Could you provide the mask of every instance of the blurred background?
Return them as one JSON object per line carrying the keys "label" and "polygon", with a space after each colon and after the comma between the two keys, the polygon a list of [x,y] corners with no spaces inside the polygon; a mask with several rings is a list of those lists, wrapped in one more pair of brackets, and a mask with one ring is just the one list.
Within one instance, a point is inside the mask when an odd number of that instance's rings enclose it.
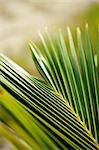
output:
{"label": "blurred background", "polygon": [[[83,32],[84,30],[85,23],[88,23],[89,25],[91,37],[93,41],[94,50],[95,52],[96,47],[95,47],[97,39],[97,28],[99,24],[99,0],[0,0],[0,53],[2,53],[9,57],[25,69],[30,73],[34,75],[39,77],[39,75],[33,63],[30,51],[29,52],[28,44],[31,39],[33,41],[40,45],[40,43],[38,35],[38,31],[44,32],[44,30],[46,26],[48,27],[48,31],[52,33],[56,31],[60,28],[64,31],[66,30],[66,26],[69,25],[72,29],[73,33],[75,33],[75,27],[79,25]],[[0,150],[8,150],[12,149],[10,145],[8,144],[0,137]],[[1,96],[5,99],[11,98],[8,93],[6,93],[1,87],[0,89],[0,98]]]}

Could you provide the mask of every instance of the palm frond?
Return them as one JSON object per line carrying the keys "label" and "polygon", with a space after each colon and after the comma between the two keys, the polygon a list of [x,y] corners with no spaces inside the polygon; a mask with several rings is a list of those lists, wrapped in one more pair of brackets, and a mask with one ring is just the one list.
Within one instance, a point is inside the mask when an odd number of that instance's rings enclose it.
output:
{"label": "palm frond", "polygon": [[[71,33],[69,27],[67,28],[69,41],[70,48],[69,52],[68,50],[63,36],[61,31],[59,31],[59,33],[56,37],[57,41],[53,42],[47,32],[47,40],[49,44],[46,44],[46,41],[42,35],[43,34],[40,34],[41,42],[42,40],[43,49],[45,56],[44,58],[42,54],[41,55],[39,48],[37,48],[34,44],[30,43],[30,49],[31,47],[34,62],[39,64],[39,66],[42,70],[43,74],[41,74],[45,79],[46,78],[48,82],[55,88],[55,90],[62,94],[63,98],[67,100],[69,100],[68,101],[70,105],[79,116],[81,120],[85,123],[87,127],[90,131],[98,143],[99,141],[99,131],[98,133],[99,127],[98,117],[99,115],[98,111],[99,107],[99,94],[98,81],[99,83],[98,74],[97,67],[96,67],[90,39],[88,31],[88,27],[86,24],[86,28],[85,30],[86,34],[85,36],[86,42],[86,46],[84,49],[83,46],[81,37],[81,33],[79,27],[77,30],[77,35],[78,51],[76,50]],[[44,66],[45,65],[46,70],[42,68],[41,62]],[[38,54],[39,52],[41,57],[37,58]],[[46,72],[46,77],[43,76],[43,75]],[[35,54],[36,51],[36,56]]]}
{"label": "palm frond", "polygon": [[43,46],[44,56],[39,49],[34,43],[30,43],[30,48],[32,52],[32,56],[36,66],[38,70],[43,77],[44,81],[35,78],[28,73],[12,61],[3,55],[0,55],[0,75],[1,73],[0,82],[2,87],[6,89],[15,99],[5,100],[0,98],[0,121],[1,119],[0,128],[0,133],[11,142],[20,149],[24,148],[25,149],[90,149],[99,149],[98,141],[99,143],[99,122],[98,118],[99,116],[98,112],[99,106],[99,85],[98,70],[95,64],[94,56],[90,40],[88,31],[88,27],[86,27],[86,46],[84,49],[82,42],[80,29],[77,27],[77,39],[78,49],[76,50],[71,33],[70,28],[67,29],[68,33],[70,47],[70,51],[68,51],[64,38],[61,31],[57,34],[55,42],[52,40],[48,33],[46,36],[47,42],[41,33],[40,35]]}

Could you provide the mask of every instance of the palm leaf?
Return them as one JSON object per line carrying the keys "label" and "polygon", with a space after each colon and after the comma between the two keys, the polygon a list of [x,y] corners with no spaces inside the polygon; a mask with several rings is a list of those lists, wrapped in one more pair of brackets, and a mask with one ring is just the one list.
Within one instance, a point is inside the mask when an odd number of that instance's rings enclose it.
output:
{"label": "palm leaf", "polygon": [[[6,100],[0,99],[0,105],[1,109],[0,118],[1,119],[0,132],[1,134],[15,145],[19,145],[18,148],[22,149],[23,145],[27,149],[98,149],[99,136],[98,119],[99,98],[98,83],[98,72],[95,63],[90,42],[89,35],[87,27],[86,28],[86,43],[87,41],[86,52],[84,49],[82,43],[80,30],[77,28],[78,53],[77,53],[69,27],[68,32],[70,47],[70,52],[67,50],[65,41],[60,30],[54,42],[47,33],[47,45],[44,37],[40,34],[43,45],[43,50],[45,55],[43,56],[38,47],[33,43],[30,44],[30,48],[32,52],[33,59],[38,70],[42,76],[45,81],[39,80],[32,76],[5,56],[0,55],[0,70],[1,74],[0,81],[1,85],[16,99],[10,100]],[[10,139],[13,136],[14,140]],[[13,131],[14,135],[10,132]],[[11,134],[11,136],[7,136]],[[88,50],[90,53],[89,55]]]}
{"label": "palm leaf", "polygon": [[[99,142],[99,124],[98,119],[99,113],[98,115],[99,103],[99,94],[98,81],[99,81],[98,77],[98,73],[97,69],[95,65],[94,55],[93,53],[87,25],[86,26],[86,47],[84,50],[81,38],[81,33],[79,28],[77,29],[77,33],[78,51],[76,50],[71,33],[70,29],[68,28],[67,28],[70,47],[69,53],[66,47],[66,44],[61,32],[60,30],[57,38],[58,38],[56,42],[53,42],[49,37],[48,33],[47,33],[49,44],[47,45],[43,36],[40,34],[41,39],[43,46],[43,50],[46,56],[45,57],[45,61],[42,55],[40,54],[42,57],[48,69],[46,69],[48,76],[46,76],[47,80],[51,83],[52,82],[53,82],[52,86],[60,93],[61,93],[64,99],[68,100],[68,101],[70,105],[79,116],[80,118],[90,131],[93,135],[95,139]],[[38,62],[40,66],[41,61],[43,63],[42,59],[36,57],[35,53],[33,53],[33,49],[37,54],[40,53],[39,49],[33,45],[31,43],[30,45],[30,49],[31,47],[33,57],[35,57],[34,61]],[[52,60],[53,58],[53,63],[49,60],[49,56]],[[40,67],[42,68],[43,72],[45,72],[45,71],[41,65]],[[51,82],[50,81],[49,78],[51,78]],[[43,78],[45,77],[42,74]],[[40,59],[40,64],[39,62]]]}

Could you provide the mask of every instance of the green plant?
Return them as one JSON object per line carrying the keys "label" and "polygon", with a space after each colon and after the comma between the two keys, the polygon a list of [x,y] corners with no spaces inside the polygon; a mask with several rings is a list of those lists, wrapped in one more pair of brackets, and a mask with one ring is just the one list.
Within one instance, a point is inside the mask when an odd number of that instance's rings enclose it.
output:
{"label": "green plant", "polygon": [[45,38],[40,34],[41,39],[43,48],[42,54],[39,49],[34,43],[30,42],[30,47],[32,54],[33,59],[36,66],[42,77],[42,80],[36,78],[32,76],[5,56],[1,54],[0,57],[0,70],[1,74],[0,79],[1,86],[7,90],[14,98],[9,100],[0,99],[0,131],[1,135],[8,139],[16,148],[21,149],[57,149],[74,149],[99,150],[99,111],[99,78],[98,74],[99,68],[99,49],[97,49],[97,53],[95,59],[93,53],[87,25],[86,26],[85,34],[86,40],[86,47],[83,48],[80,29],[77,27],[77,41],[78,47],[76,51],[75,48],[72,36],[69,28],[67,28],[70,48],[70,50],[67,50],[65,41],[61,31],[56,35],[55,40],[52,40],[48,33]]}

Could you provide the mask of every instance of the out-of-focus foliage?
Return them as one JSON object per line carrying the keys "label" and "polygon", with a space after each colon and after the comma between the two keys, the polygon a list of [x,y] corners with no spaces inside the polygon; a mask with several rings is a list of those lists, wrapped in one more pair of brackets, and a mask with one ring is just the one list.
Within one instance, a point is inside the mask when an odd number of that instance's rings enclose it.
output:
{"label": "out-of-focus foliage", "polygon": [[[84,28],[83,28],[86,23],[88,23],[89,29],[91,29],[90,32],[91,40],[93,41],[92,43],[94,48],[94,52],[96,52],[98,43],[99,43],[99,40],[98,42],[99,38],[98,40],[97,38],[98,34],[97,30],[98,32],[99,20],[99,3],[93,4],[95,3],[91,4],[91,6],[90,6],[83,12],[79,15],[77,15],[76,19],[72,21],[72,25],[71,25],[73,29],[73,32],[75,32],[75,26],[80,26],[80,27],[82,31],[82,37],[84,42]],[[76,42],[76,38],[75,36],[75,40]]]}

